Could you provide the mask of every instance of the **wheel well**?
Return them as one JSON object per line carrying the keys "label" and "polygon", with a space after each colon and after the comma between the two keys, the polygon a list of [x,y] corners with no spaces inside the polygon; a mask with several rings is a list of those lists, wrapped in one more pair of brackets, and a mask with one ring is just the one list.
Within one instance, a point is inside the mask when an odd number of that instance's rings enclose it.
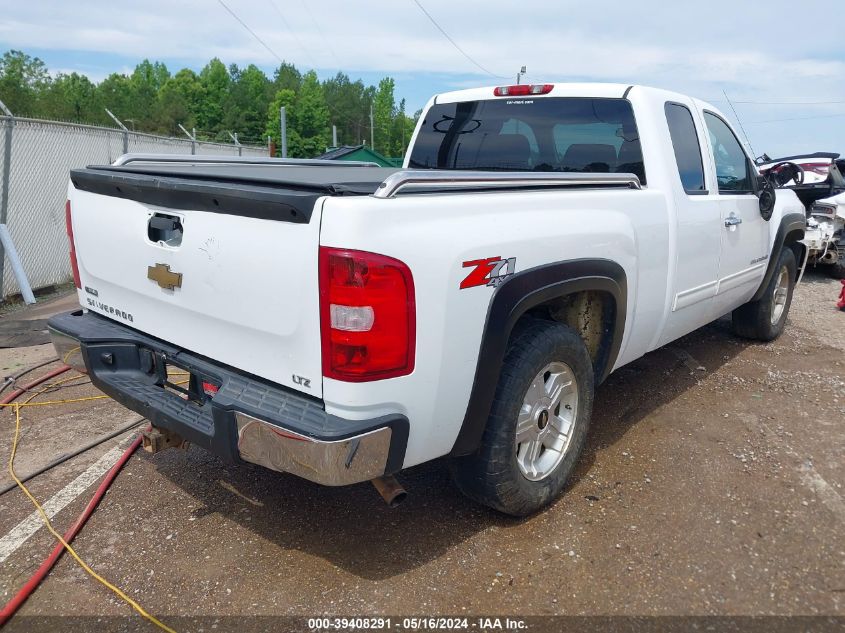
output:
{"label": "wheel well", "polygon": [[558,297],[531,308],[522,318],[538,318],[555,321],[568,325],[579,334],[584,342],[592,361],[597,383],[604,374],[612,345],[616,315],[616,301],[611,293],[597,290],[585,290]]}
{"label": "wheel well", "polygon": [[798,278],[801,274],[801,269],[807,249],[806,245],[801,242],[796,240],[788,244],[788,246],[793,252],[795,256],[797,265],[796,267]]}

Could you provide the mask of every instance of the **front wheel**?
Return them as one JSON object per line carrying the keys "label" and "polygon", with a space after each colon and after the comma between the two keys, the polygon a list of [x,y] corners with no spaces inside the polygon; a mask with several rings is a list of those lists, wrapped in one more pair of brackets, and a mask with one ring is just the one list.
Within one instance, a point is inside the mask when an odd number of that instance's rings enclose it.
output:
{"label": "front wheel", "polygon": [[765,341],[775,340],[781,334],[785,326],[795,286],[797,265],[792,249],[784,246],[777,261],[774,274],[768,283],[761,299],[747,303],[734,310],[732,314],[732,324],[733,330],[738,336]]}
{"label": "front wheel", "polygon": [[483,504],[510,515],[526,516],[549,504],[561,494],[584,446],[592,408],[594,383],[592,363],[581,337],[570,327],[551,321],[531,320],[521,325],[511,341],[505,358],[491,411],[479,450],[474,455],[453,459],[452,472],[455,483],[464,494]]}

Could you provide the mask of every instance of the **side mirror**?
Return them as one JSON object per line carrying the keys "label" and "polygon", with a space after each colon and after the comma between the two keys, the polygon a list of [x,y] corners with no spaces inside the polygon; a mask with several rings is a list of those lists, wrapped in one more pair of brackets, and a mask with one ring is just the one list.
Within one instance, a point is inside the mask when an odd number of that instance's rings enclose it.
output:
{"label": "side mirror", "polygon": [[772,216],[776,201],[776,193],[773,185],[766,177],[758,175],[756,179],[756,193],[758,197],[760,213],[764,220],[768,221]]}

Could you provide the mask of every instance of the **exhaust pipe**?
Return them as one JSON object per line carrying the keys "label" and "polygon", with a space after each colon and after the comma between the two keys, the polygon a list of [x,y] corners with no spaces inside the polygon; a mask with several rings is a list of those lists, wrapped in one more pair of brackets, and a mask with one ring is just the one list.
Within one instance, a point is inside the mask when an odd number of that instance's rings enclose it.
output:
{"label": "exhaust pipe", "polygon": [[389,507],[394,508],[403,502],[408,494],[394,476],[387,475],[371,480],[372,483]]}

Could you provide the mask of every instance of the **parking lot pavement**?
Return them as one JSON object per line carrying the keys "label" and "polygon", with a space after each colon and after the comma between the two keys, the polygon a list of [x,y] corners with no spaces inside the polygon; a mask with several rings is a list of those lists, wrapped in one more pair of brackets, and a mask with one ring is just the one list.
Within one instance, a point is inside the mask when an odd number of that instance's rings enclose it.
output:
{"label": "parking lot pavement", "polygon": [[[839,284],[814,273],[797,289],[787,333],[771,345],[734,339],[724,319],[618,370],[598,391],[588,446],[568,492],[549,509],[523,521],[507,518],[468,502],[452,486],[443,460],[408,470],[400,476],[410,496],[401,507],[389,510],[369,484],[329,489],[253,466],[229,466],[196,448],[135,455],[77,539],[76,548],[91,565],[154,613],[163,615],[328,614],[717,614],[844,615],[845,591],[845,314],[833,308]],[[106,400],[26,411],[21,471],[107,428],[116,428],[134,414]],[[126,615],[131,611],[64,557],[20,613]],[[8,599],[46,555],[52,539],[43,529],[12,553],[0,569],[0,600]],[[42,501],[53,495],[115,445],[111,442],[33,481],[32,489]],[[14,491],[0,498],[0,535],[7,533],[33,510],[22,496]],[[89,489],[56,516],[58,525],[66,526],[88,500]],[[6,459],[11,435],[8,414],[3,414],[0,441]],[[93,394],[91,386],[80,386],[68,392]],[[16,619],[8,630],[23,629],[26,620]]]}

